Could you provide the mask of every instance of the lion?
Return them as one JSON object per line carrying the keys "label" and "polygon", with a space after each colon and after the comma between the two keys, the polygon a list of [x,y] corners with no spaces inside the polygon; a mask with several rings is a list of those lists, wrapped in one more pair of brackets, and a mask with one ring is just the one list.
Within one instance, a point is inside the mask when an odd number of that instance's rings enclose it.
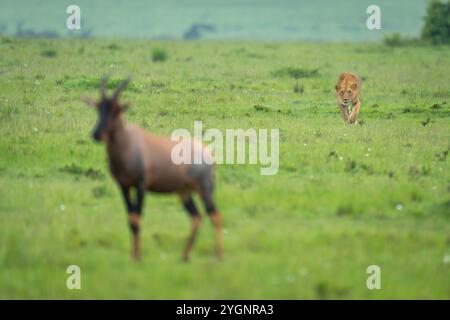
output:
{"label": "lion", "polygon": [[343,72],[340,76],[338,81],[335,87],[338,103],[343,120],[348,123],[352,124],[357,122],[357,117],[360,110],[361,104],[359,97],[360,93],[361,86],[361,82],[360,78],[356,75],[352,73],[348,72]]}

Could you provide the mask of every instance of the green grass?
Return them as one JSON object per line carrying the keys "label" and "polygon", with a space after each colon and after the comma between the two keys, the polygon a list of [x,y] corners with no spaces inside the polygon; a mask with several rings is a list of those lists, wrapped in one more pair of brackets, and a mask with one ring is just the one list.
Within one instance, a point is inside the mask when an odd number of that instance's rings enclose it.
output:
{"label": "green grass", "polygon": [[[203,42],[165,42],[86,40],[38,40],[3,38],[0,42],[0,220],[0,298],[227,298],[232,299],[255,298],[370,298],[450,298],[450,169],[448,152],[450,145],[450,91],[448,79],[450,47],[411,47],[390,48],[374,44],[275,44]],[[132,87],[123,94],[123,100],[133,103],[126,118],[152,132],[169,135],[176,128],[193,129],[193,120],[202,120],[205,128],[280,128],[280,170],[276,176],[259,176],[259,166],[221,165],[217,167],[216,203],[224,215],[225,260],[220,263],[213,256],[213,230],[206,216],[190,264],[181,263],[181,249],[191,226],[176,197],[147,195],[143,223],[143,262],[135,263],[130,260],[130,241],[125,210],[118,190],[108,172],[104,147],[93,143],[89,136],[96,120],[96,113],[82,104],[80,95],[98,95],[98,79],[109,71],[113,76],[113,85],[129,74],[133,77]],[[334,86],[340,71],[356,71],[363,79],[361,125],[347,126],[341,122],[334,96]],[[81,267],[82,290],[66,290],[66,267],[72,263]],[[382,290],[368,290],[366,268],[373,264],[380,265]],[[295,92],[296,78],[276,76],[278,70],[303,70],[307,73],[317,69],[315,76],[297,79],[304,92]],[[152,62],[151,52],[156,47],[164,47],[169,57],[164,63]]]}

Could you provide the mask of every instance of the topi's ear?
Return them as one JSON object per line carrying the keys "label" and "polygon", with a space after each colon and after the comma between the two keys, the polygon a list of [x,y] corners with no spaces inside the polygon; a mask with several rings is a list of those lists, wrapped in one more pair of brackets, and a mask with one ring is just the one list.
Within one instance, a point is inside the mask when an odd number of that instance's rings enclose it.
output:
{"label": "topi's ear", "polygon": [[351,85],[351,89],[355,91],[356,91],[358,87],[359,86],[355,83]]}
{"label": "topi's ear", "polygon": [[95,99],[91,97],[86,96],[82,96],[81,99],[84,102],[89,106],[92,107],[97,107],[97,103]]}
{"label": "topi's ear", "polygon": [[129,108],[129,104],[127,103],[119,103],[121,104],[116,103],[114,105],[113,103],[114,109],[114,113],[117,114],[126,112]]}
{"label": "topi's ear", "polygon": [[129,108],[130,107],[129,103],[121,103],[120,106],[120,108],[122,112],[126,112]]}

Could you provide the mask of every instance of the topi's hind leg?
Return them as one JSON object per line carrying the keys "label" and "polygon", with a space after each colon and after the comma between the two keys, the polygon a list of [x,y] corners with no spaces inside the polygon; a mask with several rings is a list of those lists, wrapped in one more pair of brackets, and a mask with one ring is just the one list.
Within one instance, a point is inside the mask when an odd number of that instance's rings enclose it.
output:
{"label": "topi's hind leg", "polygon": [[220,261],[223,257],[223,249],[222,226],[222,219],[221,215],[217,210],[212,199],[212,190],[203,190],[200,194],[205,206],[205,208],[213,224],[215,231],[216,251],[216,255]]}
{"label": "topi's hind leg", "polygon": [[220,213],[216,211],[212,213],[211,212],[210,216],[215,229],[216,250],[216,254],[219,260],[223,260],[223,248],[222,227],[222,218]]}
{"label": "topi's hind leg", "polygon": [[188,195],[181,195],[182,199],[183,205],[186,210],[189,214],[192,222],[190,234],[186,241],[185,247],[183,253],[182,259],[185,261],[189,260],[190,253],[195,241],[201,221],[201,218],[199,212],[196,207],[192,197],[189,193]]}

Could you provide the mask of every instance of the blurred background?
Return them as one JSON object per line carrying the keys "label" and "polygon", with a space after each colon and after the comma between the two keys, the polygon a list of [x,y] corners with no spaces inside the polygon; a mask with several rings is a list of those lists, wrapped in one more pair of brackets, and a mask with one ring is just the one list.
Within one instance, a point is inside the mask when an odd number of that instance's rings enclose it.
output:
{"label": "blurred background", "polygon": [[[403,36],[414,37],[418,36],[422,27],[426,8],[427,0],[348,0],[344,1],[326,0],[305,1],[299,0],[283,0],[279,1],[261,0],[195,0],[189,1],[177,0],[159,1],[137,0],[132,1],[120,0],[72,0],[68,1],[52,0],[29,1],[23,0],[2,0],[0,15],[0,35],[63,37],[73,36],[82,37],[110,37],[160,39],[192,39],[280,41],[376,41],[395,31]],[[68,31],[61,15],[71,3],[81,7],[82,24],[81,30]],[[366,21],[369,16],[366,12],[368,5],[376,4],[381,7],[382,30],[367,32]]]}

